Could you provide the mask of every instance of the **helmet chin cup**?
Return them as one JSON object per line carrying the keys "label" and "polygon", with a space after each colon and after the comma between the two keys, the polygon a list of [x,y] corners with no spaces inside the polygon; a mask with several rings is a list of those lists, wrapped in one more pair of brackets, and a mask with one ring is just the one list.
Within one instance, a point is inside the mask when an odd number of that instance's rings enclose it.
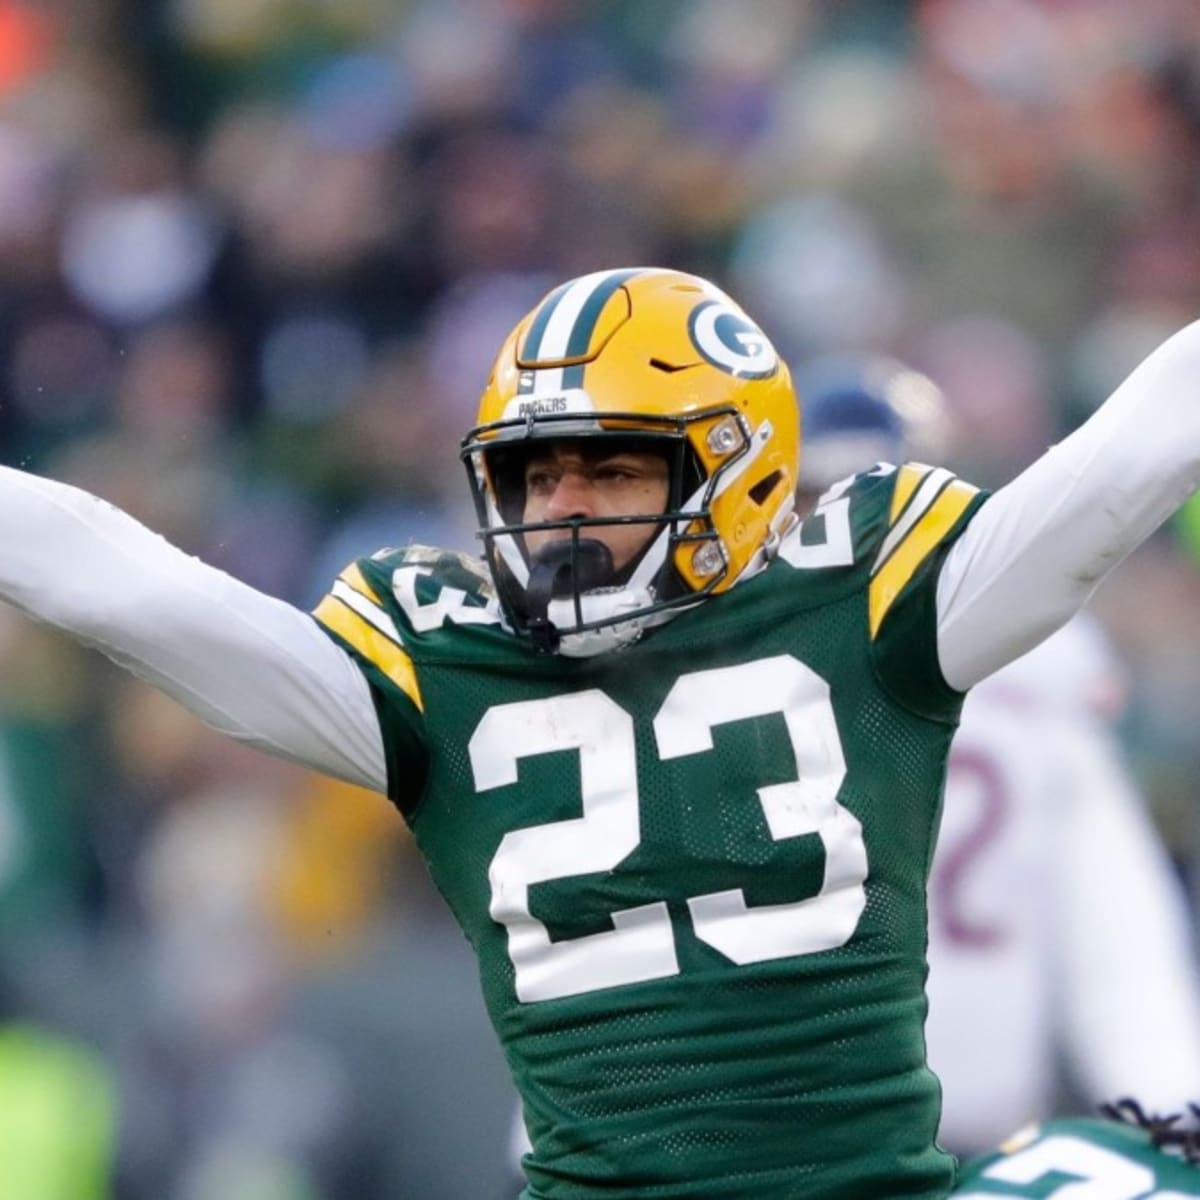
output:
{"label": "helmet chin cup", "polygon": [[599,539],[574,536],[548,542],[531,558],[529,580],[526,589],[526,600],[528,627],[537,647],[548,652],[557,648],[559,637],[558,631],[548,614],[553,599],[576,601],[584,592],[612,585],[616,579],[611,550]]}

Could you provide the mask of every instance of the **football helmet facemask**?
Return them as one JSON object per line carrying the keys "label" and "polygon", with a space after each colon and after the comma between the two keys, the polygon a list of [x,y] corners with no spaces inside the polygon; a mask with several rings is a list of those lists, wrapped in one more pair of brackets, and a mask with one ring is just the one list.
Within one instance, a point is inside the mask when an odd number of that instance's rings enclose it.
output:
{"label": "football helmet facemask", "polygon": [[[597,272],[558,286],[519,323],[500,350],[480,403],[477,424],[461,443],[488,563],[508,624],[542,650],[582,657],[624,645],[679,611],[728,589],[768,561],[791,522],[799,453],[799,419],[789,372],[762,331],[720,290],[702,278],[670,270],[638,268]],[[528,523],[525,519],[524,466],[531,453],[563,440],[617,453],[623,448],[661,453],[669,464],[669,496],[663,512]],[[615,572],[599,527],[632,523],[645,526],[646,543],[632,561]],[[564,531],[535,555],[529,554],[524,536],[534,529]]]}

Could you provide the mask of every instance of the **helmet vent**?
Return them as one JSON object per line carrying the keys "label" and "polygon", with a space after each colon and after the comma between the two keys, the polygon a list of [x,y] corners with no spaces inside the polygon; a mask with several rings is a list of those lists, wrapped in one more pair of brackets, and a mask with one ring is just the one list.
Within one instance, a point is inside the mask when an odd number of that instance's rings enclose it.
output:
{"label": "helmet vent", "polygon": [[761,507],[772,493],[782,477],[782,472],[777,470],[767,476],[752,487],[749,491],[750,498]]}
{"label": "helmet vent", "polygon": [[669,374],[684,370],[696,365],[695,363],[673,364],[657,358],[651,358],[648,363],[651,367],[663,372]]}

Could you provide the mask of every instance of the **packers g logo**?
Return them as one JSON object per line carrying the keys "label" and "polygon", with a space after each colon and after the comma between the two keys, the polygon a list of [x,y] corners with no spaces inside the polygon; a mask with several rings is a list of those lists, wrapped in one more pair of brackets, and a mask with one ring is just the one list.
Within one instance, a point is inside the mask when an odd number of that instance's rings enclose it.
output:
{"label": "packers g logo", "polygon": [[689,332],[692,342],[707,361],[725,372],[740,378],[761,379],[774,375],[778,368],[777,354],[764,333],[727,300],[708,300],[694,309],[689,319]]}

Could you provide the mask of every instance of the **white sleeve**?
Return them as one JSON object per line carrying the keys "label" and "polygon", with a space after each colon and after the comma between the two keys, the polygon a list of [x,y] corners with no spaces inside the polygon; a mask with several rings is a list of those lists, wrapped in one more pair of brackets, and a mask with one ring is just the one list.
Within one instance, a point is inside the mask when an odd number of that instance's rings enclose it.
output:
{"label": "white sleeve", "polygon": [[309,615],[187,555],[108,503],[67,485],[0,466],[0,597],[36,618],[72,634],[167,693],[211,726],[278,756],[372,789],[386,790],[386,770],[381,731],[367,682],[349,655],[332,642]]}
{"label": "white sleeve", "polygon": [[949,552],[939,579],[937,597],[939,658],[944,676],[953,687],[963,691],[1035,645],[1079,609],[1103,577],[1200,487],[1200,325],[1199,321],[1178,332],[1153,352],[1082,427],[1049,451],[987,501]]}
{"label": "white sleeve", "polygon": [[1060,972],[1062,1033],[1072,1073],[1088,1099],[1101,1103],[1132,1094],[1152,1111],[1184,1112],[1200,1086],[1200,981],[1185,897],[1142,801],[1103,727],[1076,721],[1056,734],[1055,749],[1065,781],[1066,819],[1058,848],[1057,963]]}

